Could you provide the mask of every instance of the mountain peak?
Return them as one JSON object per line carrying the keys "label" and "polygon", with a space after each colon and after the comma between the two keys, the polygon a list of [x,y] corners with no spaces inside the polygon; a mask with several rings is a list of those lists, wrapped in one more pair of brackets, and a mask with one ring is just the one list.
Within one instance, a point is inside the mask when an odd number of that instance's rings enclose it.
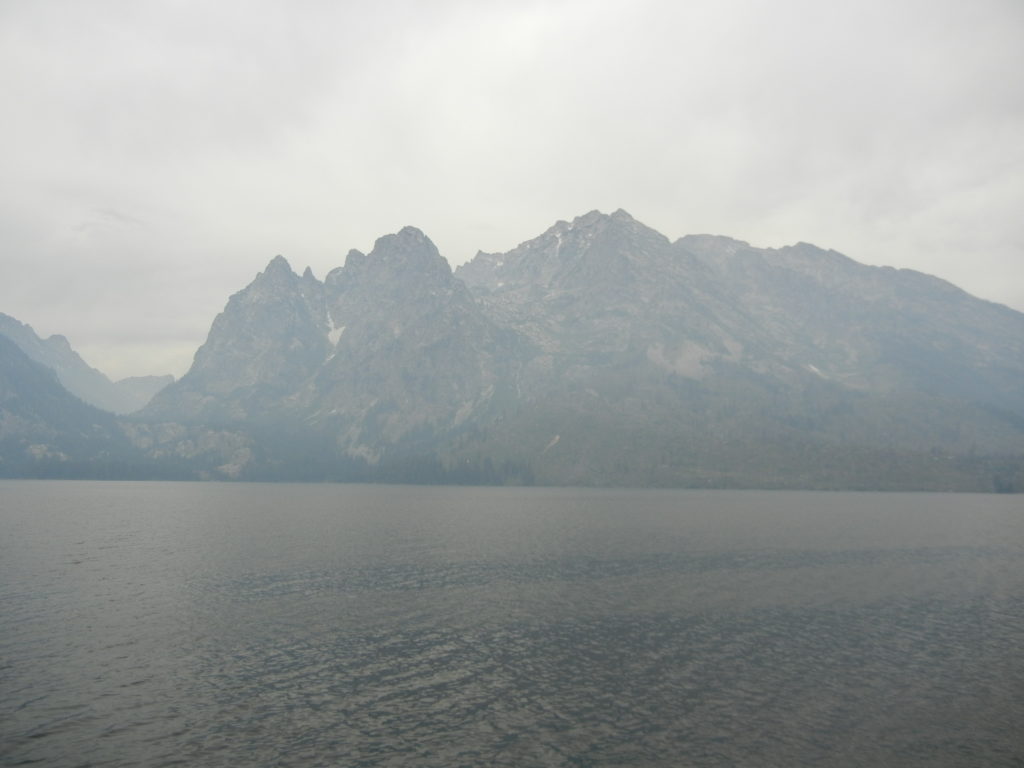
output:
{"label": "mountain peak", "polygon": [[[571,225],[566,225],[572,228],[591,226],[598,223],[605,222],[611,222],[629,224],[639,223],[628,212],[620,208],[610,214],[606,214],[599,210],[595,209],[573,219]],[[564,222],[556,222],[556,226]]]}
{"label": "mountain peak", "polygon": [[46,341],[56,347],[64,351],[72,351],[72,347],[67,337],[61,334],[52,334]]}
{"label": "mountain peak", "polygon": [[268,274],[272,272],[281,272],[289,274],[294,274],[288,261],[281,255],[276,255],[268,264],[264,272]]}
{"label": "mountain peak", "polygon": [[[357,249],[350,249],[346,255],[344,267],[354,266],[364,263],[368,255]],[[332,273],[339,270],[336,268]]]}
{"label": "mountain peak", "polygon": [[450,275],[451,271],[447,261],[440,254],[434,243],[420,229],[410,226],[405,226],[397,233],[384,236],[377,240],[366,262],[361,263],[377,262],[382,265],[394,269],[409,269],[433,271],[440,271]]}
{"label": "mountain peak", "polygon": [[381,256],[405,249],[425,247],[436,252],[436,248],[426,235],[418,228],[411,226],[405,226],[398,232],[382,236],[376,240],[371,254],[376,254]]}
{"label": "mountain peak", "polygon": [[601,221],[609,218],[607,215],[596,209],[595,209],[573,219],[570,226],[572,228],[589,227]]}
{"label": "mountain peak", "polygon": [[580,288],[599,286],[601,291],[610,291],[630,280],[634,262],[663,257],[671,244],[663,235],[633,218],[629,213],[620,208],[608,215],[596,209],[574,218],[571,223],[559,220],[538,237],[522,243],[506,254],[479,254],[470,262],[459,267],[458,276],[475,289],[488,291],[507,290],[529,286],[565,290],[571,285]]}
{"label": "mountain peak", "polygon": [[398,232],[398,237],[415,242],[421,242],[429,240],[422,231],[416,227],[407,225]]}
{"label": "mountain peak", "polygon": [[254,286],[273,286],[289,284],[292,281],[298,279],[287,260],[282,255],[278,255],[271,259],[268,263],[264,270],[257,275],[252,284]]}

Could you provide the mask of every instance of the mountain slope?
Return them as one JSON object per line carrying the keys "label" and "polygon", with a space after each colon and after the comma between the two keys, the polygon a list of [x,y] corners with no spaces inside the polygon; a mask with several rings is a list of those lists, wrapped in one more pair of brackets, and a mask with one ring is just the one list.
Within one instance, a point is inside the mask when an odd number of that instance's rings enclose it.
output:
{"label": "mountain slope", "polygon": [[72,348],[65,336],[54,335],[44,340],[37,336],[32,328],[7,315],[0,313],[0,334],[10,339],[31,359],[53,370],[64,388],[82,400],[94,406],[114,413],[123,414],[134,412],[147,403],[154,394],[174,379],[169,376],[139,377],[113,382],[101,372],[87,364]]}
{"label": "mountain slope", "polygon": [[452,276],[451,268],[421,231],[408,227],[396,234],[380,238],[369,255],[351,252],[344,267],[330,272],[324,284],[331,319],[340,334],[332,353],[306,390],[311,422],[331,426],[343,451],[377,461],[384,450],[409,439],[421,441],[456,428],[485,410],[506,377],[503,371],[516,343],[486,319],[463,283]]}
{"label": "mountain slope", "polygon": [[128,442],[120,432],[113,415],[82,402],[63,388],[52,370],[33,360],[5,335],[0,334],[0,476],[40,475],[61,474],[60,468],[101,459],[122,458],[130,452]]}
{"label": "mountain slope", "polygon": [[1024,415],[1024,316],[1008,308],[976,299],[947,282],[918,272],[865,266],[836,253],[805,244],[778,249],[757,249],[723,238],[687,237],[675,245],[718,273],[720,289],[770,331],[772,347],[783,352],[789,362],[855,389],[875,391],[921,391],[933,395],[978,401]]}
{"label": "mountain slope", "polygon": [[326,358],[329,349],[328,332],[322,285],[309,273],[301,277],[296,275],[283,257],[277,255],[250,285],[230,298],[225,309],[214,321],[205,344],[200,347],[187,374],[157,394],[142,412],[146,419],[169,419],[191,424],[202,423],[217,425],[273,421],[289,410],[294,393]]}

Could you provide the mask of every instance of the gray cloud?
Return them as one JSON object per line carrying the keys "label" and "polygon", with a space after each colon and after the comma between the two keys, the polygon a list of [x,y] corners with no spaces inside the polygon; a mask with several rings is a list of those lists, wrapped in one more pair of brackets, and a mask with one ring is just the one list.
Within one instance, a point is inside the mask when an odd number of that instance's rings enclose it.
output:
{"label": "gray cloud", "polygon": [[90,361],[112,375],[183,370],[228,295],[241,287],[277,252],[323,276],[352,247],[368,249],[376,237],[411,223],[425,230],[454,264],[478,250],[505,250],[543,230],[558,218],[622,207],[672,238],[696,231],[728,234],[766,247],[804,240],[839,250],[863,262],[914,268],[942,276],[983,297],[1024,309],[1024,87],[1024,6],[1013,0],[831,4],[745,0],[710,2],[384,2],[372,4],[313,2],[8,2],[0,5],[0,85],[6,102],[0,142],[6,184],[0,192],[0,309],[48,333],[65,333]]}

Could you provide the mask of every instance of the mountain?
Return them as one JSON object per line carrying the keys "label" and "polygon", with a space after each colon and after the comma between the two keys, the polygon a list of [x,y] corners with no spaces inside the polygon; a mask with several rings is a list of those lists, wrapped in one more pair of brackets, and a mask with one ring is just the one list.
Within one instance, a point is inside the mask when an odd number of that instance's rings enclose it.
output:
{"label": "mountain", "polygon": [[[902,487],[911,478],[932,488],[958,484],[962,472],[988,475],[989,469],[953,467],[952,456],[976,456],[979,450],[1018,457],[1024,448],[1024,315],[977,299],[942,281],[919,273],[863,266],[839,254],[804,244],[782,249],[758,249],[726,237],[690,236],[673,243],[620,210],[609,216],[594,212],[556,226],[505,254],[481,254],[456,272],[473,290],[487,313],[530,338],[540,351],[519,374],[531,413],[512,439],[545,447],[540,480],[589,483],[600,477],[615,483],[843,487]],[[1016,472],[1012,458],[1009,469],[997,460],[996,473]]]}
{"label": "mountain", "polygon": [[11,340],[31,359],[53,370],[63,387],[86,403],[114,413],[127,414],[137,410],[147,403],[154,394],[173,380],[172,376],[157,376],[128,378],[115,383],[102,373],[88,365],[72,348],[66,337],[59,335],[54,335],[42,340],[31,327],[5,314],[0,313],[0,334]]}
{"label": "mountain", "polygon": [[402,445],[429,445],[485,412],[498,389],[508,380],[503,365],[513,352],[512,340],[485,317],[464,284],[456,279],[432,242],[418,229],[407,227],[397,234],[380,238],[369,255],[350,251],[343,268],[333,270],[324,280],[329,319],[337,339],[324,364],[304,392],[309,422],[331,431],[346,454],[377,463],[386,452],[400,450]]}
{"label": "mountain", "polygon": [[741,369],[774,381],[796,382],[813,377],[858,392],[924,394],[970,400],[1024,414],[1024,316],[1005,307],[975,299],[947,282],[912,271],[864,266],[835,252],[804,244],[778,249],[759,249],[725,237],[688,236],[673,243],[620,210],[608,217],[593,211],[569,224],[563,222],[506,254],[481,254],[457,271],[489,310],[558,354],[623,355],[698,382],[720,371]]}
{"label": "mountain", "polygon": [[362,477],[386,457],[382,476],[396,471],[391,464],[425,460],[436,467],[436,446],[487,410],[501,389],[510,386],[506,363],[514,354],[515,338],[489,322],[463,282],[457,279],[432,242],[420,230],[410,227],[379,239],[369,254],[350,250],[344,266],[331,271],[321,283],[307,270],[300,278],[283,258],[277,256],[251,284],[231,298],[185,376],[158,394],[140,414],[141,419],[261,429],[268,471],[281,464],[321,467],[325,476]]}
{"label": "mountain", "polygon": [[1024,314],[975,298],[937,278],[906,270],[872,267],[808,244],[765,250],[726,237],[695,235],[672,241],[620,210],[608,215],[595,211],[555,226],[504,254],[481,253],[454,272],[423,232],[411,227],[379,239],[369,254],[354,251],[321,282],[277,257],[218,316],[189,373],[157,394],[132,423],[189,425],[247,437],[249,447],[228,464],[236,477],[621,485],[1004,490],[1024,485]]}
{"label": "mountain", "polygon": [[33,360],[5,335],[0,334],[0,476],[73,475],[81,473],[81,463],[122,458],[130,452],[129,442],[119,431],[113,415],[82,402],[64,389],[51,369]]}
{"label": "mountain", "polygon": [[309,273],[301,278],[293,273],[286,260],[279,256],[274,258],[249,286],[230,297],[225,309],[214,321],[205,344],[200,347],[187,374],[157,394],[142,412],[149,419],[175,419],[184,423],[222,425],[245,422],[262,423],[292,411],[289,407],[297,391],[328,354],[328,330],[322,284]]}
{"label": "mountain", "polygon": [[68,392],[61,384],[53,370],[30,358],[18,345],[0,333],[0,477],[150,479],[234,478],[242,465],[252,457],[251,438],[241,434],[175,424],[147,424],[121,420],[113,414],[86,403]]}
{"label": "mountain", "polygon": [[152,399],[155,394],[173,382],[174,378],[171,374],[159,375],[134,376],[121,379],[114,382],[115,386],[124,399],[120,409],[114,411],[115,413],[124,414],[132,413],[140,409]]}

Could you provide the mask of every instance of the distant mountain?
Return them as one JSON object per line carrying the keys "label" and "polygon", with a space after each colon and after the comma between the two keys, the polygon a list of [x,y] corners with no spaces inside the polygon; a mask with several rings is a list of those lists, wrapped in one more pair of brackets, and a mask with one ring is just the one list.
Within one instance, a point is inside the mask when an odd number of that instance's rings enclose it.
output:
{"label": "distant mountain", "polygon": [[54,468],[66,468],[71,475],[81,472],[81,464],[123,457],[131,452],[128,440],[120,433],[113,415],[82,402],[63,388],[52,370],[33,360],[5,335],[0,334],[0,476],[52,475]]}
{"label": "distant mountain", "polygon": [[97,369],[91,367],[74,351],[65,336],[54,335],[42,340],[31,327],[5,314],[0,313],[0,334],[10,339],[31,359],[53,370],[64,388],[85,402],[113,413],[126,414],[137,410],[147,403],[154,394],[173,380],[173,376],[156,376],[128,378],[115,383]]}
{"label": "distant mountain", "polygon": [[171,424],[145,424],[120,420],[113,414],[88,404],[66,391],[53,370],[32,359],[8,337],[0,333],[0,477],[148,479],[228,478],[237,476],[242,465],[252,457],[251,438],[235,433]]}
{"label": "distant mountain", "polygon": [[689,236],[673,242],[619,210],[611,215],[594,212],[554,227],[505,254],[482,254],[453,273],[427,237],[413,227],[380,239],[369,255],[355,251],[321,283],[309,271],[297,276],[280,256],[228,302],[186,376],[158,393],[138,417],[144,422],[180,423],[251,435],[249,458],[232,463],[234,476],[458,482],[850,488],[1010,489],[1024,479],[1024,314],[971,297],[948,283],[919,273],[863,265],[807,244],[764,250],[725,237]]}
{"label": "distant mountain", "polygon": [[137,411],[150,401],[155,394],[173,382],[174,378],[171,374],[159,375],[137,376],[123,378],[114,382],[116,388],[123,398],[122,407],[114,413],[127,414]]}

